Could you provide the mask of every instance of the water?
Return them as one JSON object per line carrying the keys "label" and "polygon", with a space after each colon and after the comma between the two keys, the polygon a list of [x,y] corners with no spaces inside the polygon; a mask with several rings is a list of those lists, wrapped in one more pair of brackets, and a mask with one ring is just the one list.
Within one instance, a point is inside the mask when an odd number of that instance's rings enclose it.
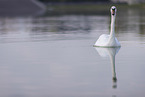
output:
{"label": "water", "polygon": [[120,42],[122,46],[118,49],[97,48],[93,47],[93,45],[99,36],[104,33],[109,33],[110,17],[108,14],[104,15],[98,15],[93,14],[87,15],[79,15],[75,14],[71,15],[47,16],[43,17],[18,17],[0,18],[0,72],[0,96],[3,97],[138,97],[145,97],[145,80],[144,76],[145,70],[145,26],[145,19],[144,14],[138,10],[127,9],[127,10],[118,12],[116,20],[116,36]]}

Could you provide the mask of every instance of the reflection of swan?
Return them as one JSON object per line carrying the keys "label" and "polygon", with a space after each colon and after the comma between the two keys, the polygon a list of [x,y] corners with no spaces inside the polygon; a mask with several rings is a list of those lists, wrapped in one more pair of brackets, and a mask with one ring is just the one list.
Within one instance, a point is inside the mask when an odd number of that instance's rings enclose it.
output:
{"label": "reflection of swan", "polygon": [[115,36],[115,22],[116,12],[117,10],[115,6],[112,6],[110,10],[111,12],[111,28],[110,35],[104,34],[102,34],[96,42],[94,46],[101,47],[120,47],[121,46],[119,42]]}
{"label": "reflection of swan", "polygon": [[113,88],[116,88],[117,86],[117,82],[116,84],[117,80],[115,69],[115,56],[118,52],[120,48],[120,47],[116,48],[96,48],[96,49],[98,52],[100,56],[105,57],[109,56],[110,58],[111,63],[112,67],[112,76],[113,84]]}

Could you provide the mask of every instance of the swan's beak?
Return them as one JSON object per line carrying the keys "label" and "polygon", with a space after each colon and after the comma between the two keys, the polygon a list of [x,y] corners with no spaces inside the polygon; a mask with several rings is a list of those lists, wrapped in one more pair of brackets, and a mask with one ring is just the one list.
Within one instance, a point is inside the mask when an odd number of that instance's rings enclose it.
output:
{"label": "swan's beak", "polygon": [[115,9],[112,9],[112,15],[115,15]]}

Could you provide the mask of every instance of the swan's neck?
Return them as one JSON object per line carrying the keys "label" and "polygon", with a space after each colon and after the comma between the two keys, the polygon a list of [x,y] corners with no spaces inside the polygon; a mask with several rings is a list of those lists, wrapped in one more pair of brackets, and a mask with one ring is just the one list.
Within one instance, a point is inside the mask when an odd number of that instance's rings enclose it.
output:
{"label": "swan's neck", "polygon": [[111,16],[111,27],[110,36],[116,37],[115,36],[115,14],[114,17],[112,14]]}

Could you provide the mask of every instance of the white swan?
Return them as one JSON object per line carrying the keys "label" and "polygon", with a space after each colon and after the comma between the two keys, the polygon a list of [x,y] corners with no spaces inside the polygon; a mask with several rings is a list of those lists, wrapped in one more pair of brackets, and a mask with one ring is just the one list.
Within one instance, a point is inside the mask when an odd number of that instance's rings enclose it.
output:
{"label": "white swan", "polygon": [[111,12],[111,28],[110,35],[104,34],[102,34],[96,42],[94,46],[99,47],[120,47],[121,46],[119,42],[115,36],[115,19],[117,10],[115,6],[112,6],[110,10]]}

